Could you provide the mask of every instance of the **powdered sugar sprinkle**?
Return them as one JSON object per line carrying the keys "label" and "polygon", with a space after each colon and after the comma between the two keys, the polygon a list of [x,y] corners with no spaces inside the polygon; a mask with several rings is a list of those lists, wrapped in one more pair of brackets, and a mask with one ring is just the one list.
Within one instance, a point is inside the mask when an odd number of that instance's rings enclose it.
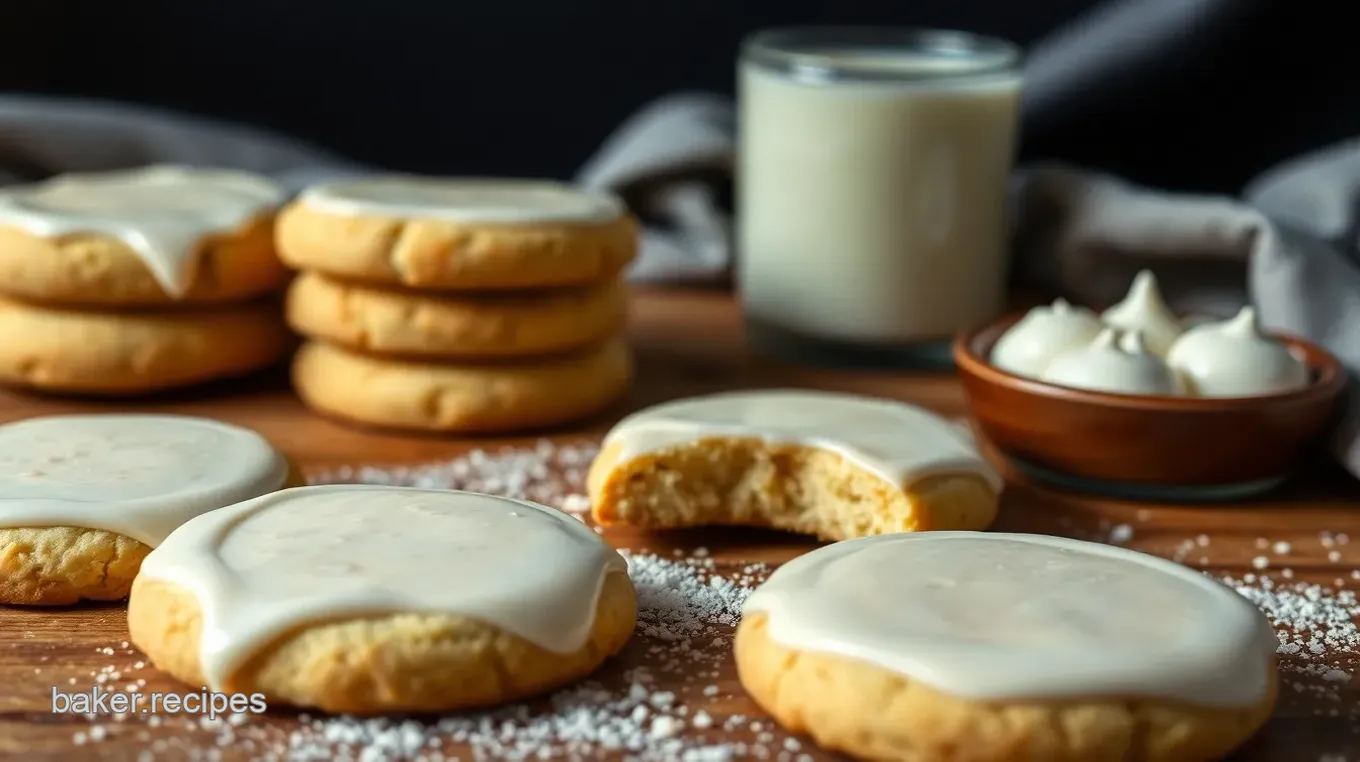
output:
{"label": "powdered sugar sprinkle", "polygon": [[[1336,590],[1319,585],[1300,583],[1282,585],[1269,578],[1248,575],[1241,580],[1226,577],[1223,581],[1260,608],[1276,628],[1280,643],[1277,652],[1281,659],[1282,672],[1320,677],[1326,683],[1346,683],[1352,678],[1350,672],[1342,668],[1360,658],[1360,628],[1356,627],[1355,618],[1360,615],[1360,601],[1353,590]],[[1328,700],[1339,701],[1341,696],[1324,685],[1296,679],[1290,683],[1294,690],[1300,692],[1310,691]]]}
{"label": "powdered sugar sprinkle", "polygon": [[559,445],[549,440],[541,440],[530,448],[505,448],[498,451],[474,450],[460,457],[438,463],[387,468],[374,466],[344,467],[309,474],[309,484],[358,483],[436,489],[457,489],[529,500],[579,515],[589,511],[589,500],[583,494],[587,470],[599,449],[593,442]]}
{"label": "powdered sugar sprinkle", "polygon": [[[722,697],[740,691],[730,680],[731,639],[745,598],[769,571],[763,566],[718,565],[703,548],[671,557],[642,552],[626,553],[639,600],[638,633],[617,664],[591,679],[536,702],[516,704],[489,711],[432,719],[324,717],[299,716],[294,723],[277,716],[266,722],[244,714],[214,720],[171,717],[88,717],[94,724],[73,736],[73,742],[86,745],[133,733],[145,744],[147,760],[166,752],[192,759],[220,759],[244,751],[253,759],[395,762],[399,760],[488,759],[596,758],[605,754],[639,761],[701,762],[755,758],[791,762],[811,759],[794,738],[778,733],[772,722],[720,712]],[[1360,602],[1351,590],[1285,582],[1252,574],[1224,581],[1266,613],[1278,631],[1283,684],[1287,692],[1331,704],[1324,714],[1340,714],[1342,693],[1360,656]],[[584,495],[587,468],[598,450],[592,442],[560,445],[544,440],[529,448],[474,451],[453,460],[421,466],[340,468],[312,475],[311,483],[359,483],[469,490],[526,499],[559,508],[589,523],[589,501]],[[1295,548],[1261,538],[1256,542],[1257,570],[1271,568],[1271,557],[1293,556]],[[1136,540],[1134,524],[1101,522],[1098,539],[1124,546]],[[1210,543],[1206,535],[1185,539],[1167,555],[1192,564]],[[1325,532],[1319,537],[1329,561],[1336,562],[1349,537]],[[189,738],[152,738],[149,727],[180,724]],[[111,667],[95,676],[99,683],[129,679]],[[1146,522],[1151,513],[1139,509],[1135,521]],[[734,729],[747,741],[731,741]]]}

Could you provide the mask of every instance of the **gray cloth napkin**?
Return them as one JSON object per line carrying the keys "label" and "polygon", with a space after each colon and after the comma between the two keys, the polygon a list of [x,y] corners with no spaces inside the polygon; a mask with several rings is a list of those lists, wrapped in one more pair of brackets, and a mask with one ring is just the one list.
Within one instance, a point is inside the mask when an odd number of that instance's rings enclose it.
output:
{"label": "gray cloth napkin", "polygon": [[361,165],[300,141],[258,129],[146,107],[86,100],[5,94],[0,96],[0,185],[36,180],[59,173],[104,171],[157,163],[233,168],[269,175],[293,191],[324,178],[366,171]]}
{"label": "gray cloth napkin", "polygon": [[725,275],[730,263],[730,221],[721,201],[732,174],[735,125],[732,105],[724,98],[701,94],[682,94],[663,99],[637,113],[614,132],[576,177],[577,183],[586,187],[611,190],[621,195],[644,223],[641,255],[630,274],[634,280],[670,282],[709,279]]}

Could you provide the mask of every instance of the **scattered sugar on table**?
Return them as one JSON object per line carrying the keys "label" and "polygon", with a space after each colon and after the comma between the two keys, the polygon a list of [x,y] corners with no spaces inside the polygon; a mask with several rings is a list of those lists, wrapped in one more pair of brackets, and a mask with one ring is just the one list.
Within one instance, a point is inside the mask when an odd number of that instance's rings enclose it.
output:
{"label": "scattered sugar on table", "polygon": [[[638,635],[631,648],[645,649],[651,665],[575,685],[538,702],[510,705],[493,711],[421,721],[394,718],[300,717],[291,731],[244,714],[207,722],[182,721],[184,731],[206,733],[210,747],[189,738],[151,738],[146,730],[138,731],[150,758],[168,751],[194,759],[219,759],[225,751],[246,750],[252,759],[335,760],[342,762],[388,762],[411,759],[436,761],[455,757],[464,745],[475,759],[533,760],[553,757],[588,758],[609,754],[635,760],[689,762],[758,759],[792,762],[810,759],[798,741],[757,718],[715,715],[708,702],[722,691],[712,680],[730,660],[731,640],[744,599],[769,571],[762,565],[734,568],[716,563],[704,549],[664,556],[638,552],[625,553],[639,596]],[[1360,604],[1353,591],[1284,582],[1252,574],[1224,581],[1264,611],[1277,628],[1285,691],[1338,702],[1360,652],[1360,632],[1354,623]],[[470,490],[533,500],[588,519],[589,503],[583,495],[586,472],[597,450],[592,443],[561,446],[545,441],[532,448],[473,452],[448,462],[388,469],[374,467],[344,468],[313,475],[312,483],[364,483]],[[1258,538],[1252,566],[1261,571],[1270,567],[1269,553],[1290,555],[1291,544]],[[1132,525],[1105,523],[1099,529],[1110,544],[1128,544],[1135,538]],[[110,736],[108,718],[92,718],[96,722],[72,739],[89,745]],[[1323,532],[1318,539],[1335,563],[1349,537]],[[1173,552],[1179,559],[1210,544],[1207,534],[1184,540]],[[148,728],[162,718],[134,718],[130,726]],[[719,740],[713,734],[738,732],[750,741]],[[111,666],[99,673],[108,680],[121,669]],[[1148,520],[1141,509],[1136,520]],[[1349,576],[1360,581],[1360,569]]]}
{"label": "scattered sugar on table", "polygon": [[[1225,578],[1224,581],[1260,608],[1275,625],[1280,641],[1278,651],[1286,687],[1298,692],[1311,692],[1327,700],[1341,701],[1340,692],[1327,686],[1348,683],[1353,675],[1345,668],[1360,658],[1360,632],[1355,623],[1355,617],[1360,614],[1360,603],[1354,591],[1332,589],[1319,585],[1303,583],[1281,584],[1271,578],[1247,575],[1241,579]],[[1301,676],[1320,677],[1324,684],[1297,679]]]}
{"label": "scattered sugar on table", "polygon": [[1134,532],[1133,527],[1128,524],[1118,524],[1111,529],[1108,541],[1112,544],[1120,545],[1128,543],[1134,537]]}

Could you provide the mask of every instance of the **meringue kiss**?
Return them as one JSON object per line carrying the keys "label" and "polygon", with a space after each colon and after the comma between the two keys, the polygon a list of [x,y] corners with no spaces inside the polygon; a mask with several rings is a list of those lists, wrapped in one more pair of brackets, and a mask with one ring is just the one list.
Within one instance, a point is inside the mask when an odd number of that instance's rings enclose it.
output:
{"label": "meringue kiss", "polygon": [[1301,388],[1309,383],[1308,368],[1285,346],[1261,334],[1254,309],[1248,305],[1230,320],[1204,324],[1191,329],[1172,345],[1166,361],[1192,385],[1198,395],[1206,397],[1246,397],[1283,392]]}
{"label": "meringue kiss", "polygon": [[1136,331],[1123,334],[1112,328],[1104,331],[1085,348],[1065,353],[1054,360],[1040,377],[1045,382],[1068,387],[1119,394],[1179,396],[1182,392],[1182,385],[1172,370],[1160,358],[1148,351],[1141,334]]}
{"label": "meringue kiss", "polygon": [[1038,377],[1056,356],[1089,344],[1104,328],[1098,317],[1089,309],[1073,306],[1059,298],[1050,305],[1033,308],[997,341],[991,352],[991,363],[1002,370],[1029,377]]}
{"label": "meringue kiss", "polygon": [[1147,269],[1138,273],[1124,299],[1104,312],[1101,316],[1105,324],[1123,331],[1140,331],[1147,349],[1158,356],[1164,356],[1183,331],[1182,323],[1164,302],[1154,275]]}

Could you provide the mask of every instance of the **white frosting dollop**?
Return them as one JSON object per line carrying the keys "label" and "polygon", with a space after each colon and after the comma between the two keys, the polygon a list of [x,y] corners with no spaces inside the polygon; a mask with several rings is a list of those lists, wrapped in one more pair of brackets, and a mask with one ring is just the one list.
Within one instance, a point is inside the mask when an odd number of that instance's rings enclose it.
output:
{"label": "white frosting dollop", "polygon": [[1120,335],[1115,329],[1111,328],[1104,331],[1086,347],[1063,354],[1052,361],[1039,378],[1045,382],[1068,387],[1120,394],[1149,395],[1178,395],[1183,393],[1182,384],[1169,366],[1146,349],[1141,332],[1135,331]]}
{"label": "white frosting dollop", "polygon": [[1123,331],[1139,331],[1148,350],[1163,358],[1183,331],[1181,322],[1165,303],[1160,293],[1155,277],[1151,271],[1143,270],[1137,274],[1126,297],[1119,303],[1105,311],[1101,317],[1105,324]]}
{"label": "white frosting dollop", "polygon": [[1309,372],[1306,366],[1283,345],[1261,334],[1254,309],[1247,306],[1230,320],[1200,325],[1188,331],[1172,346],[1168,356],[1168,364],[1184,377],[1201,397],[1242,397],[1284,392],[1301,388],[1309,383]]}
{"label": "white frosting dollop", "polygon": [[42,183],[0,190],[0,226],[14,226],[35,236],[54,237],[80,233],[98,233],[117,238],[134,251],[168,294],[178,297],[191,284],[203,238],[235,230],[256,217],[273,211],[286,197],[282,188],[264,177],[237,171],[161,165],[136,170],[62,175]]}
{"label": "white frosting dollop", "polygon": [[980,700],[1056,700],[1078,698],[1161,698],[1203,706],[1240,707],[1260,703],[1269,692],[1278,642],[1273,627],[1255,606],[1222,584],[1180,564],[1127,549],[1057,537],[977,532],[927,532],[885,535],[831,544],[805,554],[778,568],[745,602],[744,615],[767,614],[769,637],[785,647],[868,662],[956,696]]}
{"label": "white frosting dollop", "polygon": [[1073,306],[1059,298],[1049,306],[1034,307],[994,344],[990,358],[991,363],[1000,369],[1023,376],[1038,377],[1056,356],[1089,344],[1101,332],[1103,327],[1099,318],[1089,309]]}

